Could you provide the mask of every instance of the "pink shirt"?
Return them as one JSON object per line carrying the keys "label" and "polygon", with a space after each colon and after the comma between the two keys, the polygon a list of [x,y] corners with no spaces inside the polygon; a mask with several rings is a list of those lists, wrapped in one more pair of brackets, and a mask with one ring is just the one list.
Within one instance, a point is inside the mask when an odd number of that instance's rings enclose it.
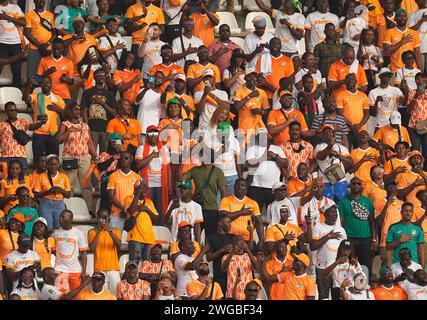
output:
{"label": "pink shirt", "polygon": [[222,48],[226,47],[230,50],[224,54],[219,57],[215,64],[217,65],[220,70],[222,75],[225,69],[229,67],[230,61],[231,56],[234,49],[241,49],[241,47],[235,43],[231,41],[228,43],[223,43],[218,40],[217,40],[212,44],[208,47],[209,52],[209,56],[211,56],[217,52]]}

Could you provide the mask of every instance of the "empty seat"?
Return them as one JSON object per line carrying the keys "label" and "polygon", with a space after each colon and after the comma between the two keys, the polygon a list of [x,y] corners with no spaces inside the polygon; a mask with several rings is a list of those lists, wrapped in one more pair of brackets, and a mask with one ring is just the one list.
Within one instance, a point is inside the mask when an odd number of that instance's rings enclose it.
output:
{"label": "empty seat", "polygon": [[[244,2],[243,9],[244,9],[248,10],[252,12],[253,11],[259,11],[260,9],[256,3],[256,1],[254,0],[244,0]],[[271,7],[271,1],[269,0],[263,0],[263,1],[266,6]]]}
{"label": "empty seat", "polygon": [[132,46],[132,37],[130,36],[123,36],[122,39],[125,44],[128,51],[130,51]]}
{"label": "empty seat", "polygon": [[119,260],[120,274],[123,274],[125,272],[125,268],[126,264],[129,260],[129,254],[125,254],[121,256],[120,256]]}
{"label": "empty seat", "polygon": [[33,166],[34,162],[32,146],[32,141],[30,141],[26,144],[25,149],[26,149],[27,161],[28,166]]}
{"label": "empty seat", "polygon": [[267,32],[275,33],[275,29],[272,21],[270,16],[267,13],[263,12],[251,12],[246,16],[245,25],[245,30],[248,31],[252,32],[255,29],[252,21],[256,16],[261,16],[265,18],[267,22],[266,29]]}
{"label": "empty seat", "polygon": [[121,251],[128,251],[128,246],[127,237],[128,233],[124,230],[123,229],[122,234],[121,240],[122,244],[120,248]]}
{"label": "empty seat", "polygon": [[[227,0],[220,0],[219,6],[218,7],[218,11],[225,11],[227,8]],[[237,12],[242,10],[242,7],[238,0],[234,0],[234,11]]]}
{"label": "empty seat", "polygon": [[232,41],[238,45],[243,49],[244,43],[244,39],[239,37],[230,37],[231,42]]}
{"label": "empty seat", "polygon": [[219,26],[223,24],[225,24],[229,25],[231,34],[238,34],[242,32],[241,28],[239,28],[237,21],[233,13],[227,12],[216,12],[219,16],[219,24],[216,26],[215,31],[218,32]]}
{"label": "empty seat", "polygon": [[11,85],[12,83],[12,75],[10,65],[4,65],[0,74],[0,85],[3,86]]}
{"label": "empty seat", "polygon": [[87,258],[86,275],[87,273],[91,277],[94,272],[94,255],[93,253],[89,253],[88,255],[87,253]]}
{"label": "empty seat", "polygon": [[75,228],[79,229],[84,234],[86,242],[88,241],[88,234],[89,230],[93,229],[93,226],[87,225],[76,225]]}
{"label": "empty seat", "polygon": [[201,242],[200,244],[202,245],[206,244],[205,233],[205,229],[203,229],[201,233],[200,242]]}
{"label": "empty seat", "polygon": [[170,231],[168,228],[161,226],[155,226],[153,227],[156,241],[162,244],[162,251],[169,250],[170,245],[173,241],[173,239]]}
{"label": "empty seat", "polygon": [[73,213],[73,222],[78,223],[90,222],[91,221],[91,217],[88,210],[86,203],[82,198],[75,197],[71,197],[68,199],[64,199],[64,202],[68,210],[71,210]]}
{"label": "empty seat", "polygon": [[0,110],[4,112],[4,106],[7,102],[12,101],[16,104],[18,111],[23,111],[27,109],[27,105],[22,99],[22,92],[18,88],[12,87],[4,87],[0,88]]}

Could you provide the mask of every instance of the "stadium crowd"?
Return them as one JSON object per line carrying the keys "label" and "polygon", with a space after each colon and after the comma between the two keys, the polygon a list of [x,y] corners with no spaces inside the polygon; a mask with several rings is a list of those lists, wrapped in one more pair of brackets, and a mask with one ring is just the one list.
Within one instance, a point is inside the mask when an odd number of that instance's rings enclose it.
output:
{"label": "stadium crowd", "polygon": [[[244,11],[246,0],[137,0],[0,0],[0,69],[10,68],[10,86],[0,88],[0,299],[21,300],[329,300],[427,300],[426,252],[427,218],[427,0],[281,0],[252,0],[257,12]],[[236,16],[244,19],[247,12],[245,32],[236,31]],[[18,98],[5,101],[1,93],[19,90]],[[87,212],[85,223],[76,218]]]}

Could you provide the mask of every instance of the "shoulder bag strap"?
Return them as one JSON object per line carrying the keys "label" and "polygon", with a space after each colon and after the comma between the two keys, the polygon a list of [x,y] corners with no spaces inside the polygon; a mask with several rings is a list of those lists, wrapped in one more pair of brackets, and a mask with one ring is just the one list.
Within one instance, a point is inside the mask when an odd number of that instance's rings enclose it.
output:
{"label": "shoulder bag strap", "polygon": [[162,274],[164,260],[162,259],[160,268],[159,273],[160,274]]}
{"label": "shoulder bag strap", "polygon": [[210,171],[204,186],[204,188],[205,190],[208,186],[214,170],[215,169],[215,165],[214,167],[213,165]]}
{"label": "shoulder bag strap", "polygon": [[[114,46],[112,41],[110,37],[108,36],[110,35],[104,35],[109,43],[109,44],[111,47],[112,50]],[[116,51],[115,50],[113,54],[117,60],[118,61],[120,60],[118,56]]]}
{"label": "shoulder bag strap", "polygon": [[279,109],[285,118],[286,122],[288,119],[288,118],[286,114],[283,110],[284,109],[279,108],[281,109]]}
{"label": "shoulder bag strap", "polygon": [[282,234],[285,239],[285,235],[283,231],[284,230],[281,230],[279,226],[277,225],[278,224],[274,225]]}
{"label": "shoulder bag strap", "polygon": [[213,300],[213,295],[215,286],[215,282],[213,281],[212,280],[211,287],[211,291],[209,296],[209,300]]}
{"label": "shoulder bag strap", "polygon": [[10,126],[14,135],[18,132],[18,130],[13,124],[11,120],[7,120],[4,122],[7,122]]}
{"label": "shoulder bag strap", "polygon": [[[41,23],[40,23],[42,27],[46,30],[50,32],[52,32],[53,27],[52,26],[50,22],[46,19],[41,16],[35,9],[34,11],[40,19],[41,21]],[[46,25],[43,23],[45,23],[49,24],[50,28],[49,30]]]}
{"label": "shoulder bag strap", "polygon": [[[185,49],[183,39],[181,32],[179,36],[180,40],[180,41],[182,52],[183,54],[185,51]],[[186,56],[183,57],[183,58],[185,62],[187,61]]]}

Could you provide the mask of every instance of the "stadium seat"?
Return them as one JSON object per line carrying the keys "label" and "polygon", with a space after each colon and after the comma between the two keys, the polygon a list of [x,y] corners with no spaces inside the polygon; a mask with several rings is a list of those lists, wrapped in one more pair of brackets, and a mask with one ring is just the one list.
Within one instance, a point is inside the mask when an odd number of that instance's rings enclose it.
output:
{"label": "stadium seat", "polygon": [[18,111],[23,111],[27,109],[27,105],[22,99],[22,92],[18,88],[12,87],[4,87],[0,88],[0,110],[4,112],[4,106],[7,102],[12,101],[16,104]]}
{"label": "stadium seat", "polygon": [[76,225],[75,227],[81,231],[82,231],[85,237],[86,243],[88,240],[88,234],[89,230],[93,229],[95,227],[88,225]]}
{"label": "stadium seat", "polygon": [[12,83],[12,75],[10,65],[4,65],[0,74],[0,86],[4,86],[11,85]]}
{"label": "stadium seat", "polygon": [[232,41],[238,45],[243,49],[244,43],[244,39],[239,37],[230,37],[231,42]]}
{"label": "stadium seat", "polygon": [[[218,11],[224,11],[226,10],[226,6],[227,2],[226,0],[220,0],[219,6],[218,7]],[[237,12],[241,11],[242,9],[242,7],[238,0],[234,0],[234,11]]]}
{"label": "stadium seat", "polygon": [[120,274],[122,275],[124,273],[126,264],[129,260],[129,255],[127,254],[123,254],[125,255],[120,256],[119,260]]}
{"label": "stadium seat", "polygon": [[68,199],[64,199],[64,202],[68,210],[71,210],[73,213],[73,222],[78,223],[85,223],[90,222],[92,218],[89,213],[86,203],[82,198],[76,197],[71,197]]}
{"label": "stadium seat", "polygon": [[242,32],[241,28],[239,28],[237,21],[233,13],[227,12],[216,12],[219,16],[219,23],[217,27],[215,28],[215,32],[218,33],[219,26],[223,24],[227,24],[229,25],[231,34],[238,34]]}
{"label": "stadium seat", "polygon": [[245,26],[245,30],[250,32],[254,31],[254,27],[252,21],[256,16],[262,16],[266,19],[267,23],[266,28],[266,32],[270,32],[274,34],[275,33],[275,29],[272,21],[270,16],[264,12],[249,12],[247,16],[246,15]]}
{"label": "stadium seat", "polygon": [[[243,9],[244,9],[248,10],[252,12],[255,11],[259,11],[260,9],[256,3],[256,1],[254,0],[244,0]],[[271,7],[271,1],[269,0],[263,0],[263,1],[266,6]]]}
{"label": "stadium seat", "polygon": [[91,277],[94,272],[94,254],[92,253],[88,253],[87,255],[87,259],[86,274],[90,275]]}
{"label": "stadium seat", "polygon": [[32,166],[34,162],[32,146],[32,141],[30,141],[26,144],[25,149],[26,147],[27,162],[28,166]]}
{"label": "stadium seat", "polygon": [[122,244],[120,250],[123,251],[128,251],[128,246],[127,237],[128,233],[124,230],[122,232],[121,242]]}
{"label": "stadium seat", "polygon": [[168,228],[161,226],[153,226],[156,242],[158,242],[162,244],[162,250],[164,251],[169,250],[169,248],[173,240],[170,230]]}
{"label": "stadium seat", "polygon": [[125,44],[128,51],[130,51],[132,46],[132,37],[130,36],[123,36],[122,39]]}

